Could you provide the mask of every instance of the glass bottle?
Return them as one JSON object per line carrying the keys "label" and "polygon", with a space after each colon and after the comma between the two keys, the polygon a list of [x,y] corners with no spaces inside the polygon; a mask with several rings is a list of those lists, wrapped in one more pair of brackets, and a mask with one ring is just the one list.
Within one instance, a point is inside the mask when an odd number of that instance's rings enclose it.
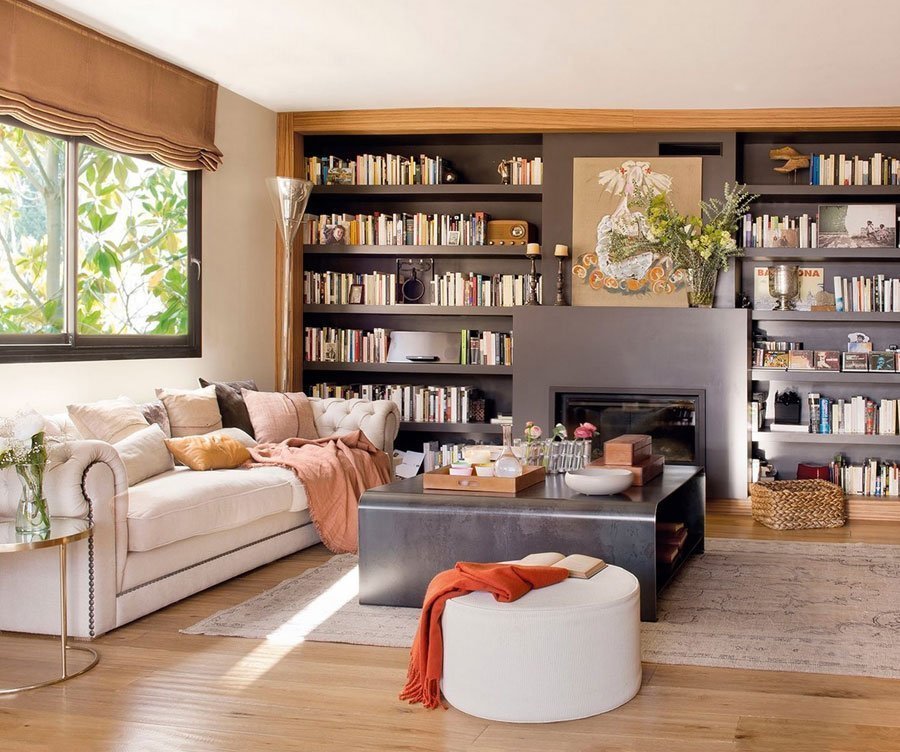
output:
{"label": "glass bottle", "polygon": [[495,463],[495,476],[500,477],[517,477],[522,475],[523,471],[521,463],[514,453],[512,447],[512,426],[507,424],[502,425],[503,439],[503,450],[500,456]]}

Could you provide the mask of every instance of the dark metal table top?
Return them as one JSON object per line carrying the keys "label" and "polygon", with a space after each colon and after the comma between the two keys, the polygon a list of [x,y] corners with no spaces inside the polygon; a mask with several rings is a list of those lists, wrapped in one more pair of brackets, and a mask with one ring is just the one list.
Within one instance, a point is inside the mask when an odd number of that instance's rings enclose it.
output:
{"label": "dark metal table top", "polygon": [[693,478],[704,472],[700,466],[668,465],[662,474],[644,486],[634,486],[619,494],[600,496],[587,496],[571,490],[565,485],[564,474],[547,476],[546,480],[513,496],[488,495],[471,492],[448,493],[441,491],[424,491],[422,475],[367,490],[359,503],[365,507],[421,509],[448,506],[460,508],[491,508],[522,511],[551,509],[561,513],[609,515],[619,513],[630,516],[641,514],[654,515],[658,505],[664,501]]}

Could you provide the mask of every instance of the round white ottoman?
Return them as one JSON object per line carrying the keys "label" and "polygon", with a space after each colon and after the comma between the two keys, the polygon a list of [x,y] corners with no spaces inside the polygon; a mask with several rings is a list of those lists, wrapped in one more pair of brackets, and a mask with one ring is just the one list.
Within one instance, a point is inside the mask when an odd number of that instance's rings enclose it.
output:
{"label": "round white ottoman", "polygon": [[442,690],[447,701],[461,711],[488,720],[524,723],[552,722],[581,718],[606,712],[626,703],[640,690],[641,675],[639,583],[631,573],[614,566],[608,566],[588,581],[571,578],[557,584],[532,591],[513,603],[499,603],[488,593],[478,592],[448,600],[442,619],[444,648]]}

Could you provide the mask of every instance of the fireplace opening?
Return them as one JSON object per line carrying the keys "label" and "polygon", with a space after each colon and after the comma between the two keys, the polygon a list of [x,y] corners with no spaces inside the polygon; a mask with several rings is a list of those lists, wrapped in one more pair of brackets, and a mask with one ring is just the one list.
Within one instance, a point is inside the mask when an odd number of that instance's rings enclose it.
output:
{"label": "fireplace opening", "polygon": [[594,388],[590,389],[553,390],[555,422],[564,424],[570,438],[579,424],[589,422],[598,428],[592,447],[592,459],[602,454],[603,442],[624,434],[648,434],[653,438],[653,453],[663,455],[668,464],[705,464],[705,391],[661,390],[628,390]]}

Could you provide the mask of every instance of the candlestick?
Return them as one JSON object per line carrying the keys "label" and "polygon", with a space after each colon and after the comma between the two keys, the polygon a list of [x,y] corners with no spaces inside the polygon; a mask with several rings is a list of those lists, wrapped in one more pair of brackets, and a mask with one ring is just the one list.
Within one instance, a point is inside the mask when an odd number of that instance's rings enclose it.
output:
{"label": "candlestick", "polygon": [[525,305],[540,305],[538,295],[536,265],[536,260],[539,254],[528,254],[531,264],[529,285],[529,289]]}
{"label": "candlestick", "polygon": [[536,243],[528,243],[526,247],[526,256],[531,257],[540,257],[541,253],[541,249],[540,244]]}
{"label": "candlestick", "polygon": [[[553,255],[557,256],[558,264],[557,284],[555,306],[563,306],[567,305],[564,293],[564,282],[563,269],[565,257],[562,254],[556,253]],[[564,246],[557,246],[557,249],[561,248],[567,248]]]}

